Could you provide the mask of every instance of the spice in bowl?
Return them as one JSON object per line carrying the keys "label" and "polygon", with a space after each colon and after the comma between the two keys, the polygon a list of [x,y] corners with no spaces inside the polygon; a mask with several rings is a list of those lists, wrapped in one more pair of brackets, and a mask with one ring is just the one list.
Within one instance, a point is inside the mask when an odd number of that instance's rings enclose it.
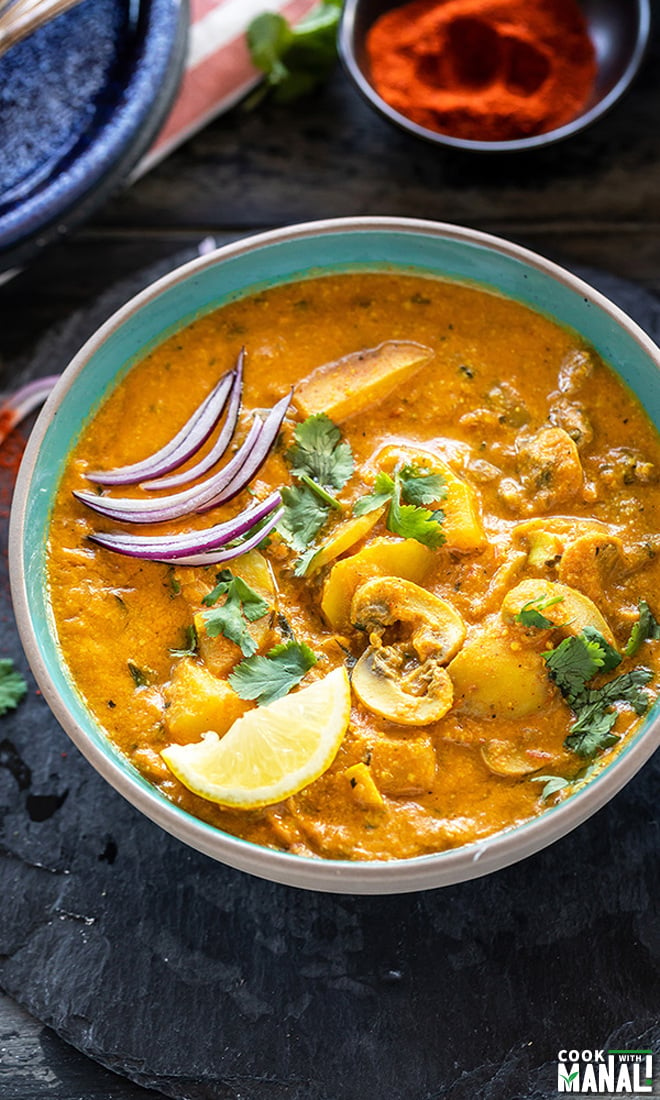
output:
{"label": "spice in bowl", "polygon": [[510,141],[557,129],[577,117],[590,99],[596,75],[595,51],[578,0],[413,0],[382,15],[369,30],[367,45],[372,81],[379,95],[393,108],[420,126],[461,139],[480,141]]}

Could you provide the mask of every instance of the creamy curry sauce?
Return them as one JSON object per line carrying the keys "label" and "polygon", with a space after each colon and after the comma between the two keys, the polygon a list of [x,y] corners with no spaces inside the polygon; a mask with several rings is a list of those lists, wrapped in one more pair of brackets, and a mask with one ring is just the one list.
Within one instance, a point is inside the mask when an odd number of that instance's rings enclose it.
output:
{"label": "creamy curry sauce", "polygon": [[[660,504],[658,435],[635,398],[576,335],[517,303],[466,286],[385,272],[321,278],[276,288],[222,307],[166,341],[129,372],[83,432],[59,487],[50,534],[50,596],[60,643],[70,674],[94,716],[132,763],[172,801],[221,829],[262,845],[325,858],[374,859],[409,857],[458,846],[528,820],[575,788],[570,786],[543,801],[541,776],[577,777],[611,757],[640,720],[629,706],[619,708],[616,745],[587,760],[564,746],[575,716],[545,671],[540,654],[580,627],[582,610],[556,604],[546,613],[557,627],[551,631],[520,625],[506,595],[523,582],[539,582],[519,591],[533,599],[548,581],[589,597],[622,650],[644,599],[658,612]],[[350,728],[330,769],[300,793],[274,806],[252,811],[229,810],[192,794],[172,776],[159,754],[171,741],[198,741],[205,726],[181,702],[182,665],[200,667],[223,681],[242,655],[232,642],[208,639],[195,657],[176,656],[217,571],[132,560],[96,547],[85,539],[90,530],[117,530],[117,524],[90,513],[72,497],[72,489],[89,489],[85,471],[136,462],[170,439],[244,346],[247,350],[244,411],[237,438],[244,438],[250,410],[268,407],[319,366],[388,341],[414,341],[432,350],[433,356],[393,392],[378,395],[367,411],[343,417],[338,424],[355,457],[355,472],[339,495],[345,513],[333,512],[318,541],[322,546],[351,515],[350,503],[372,491],[375,472],[416,455],[449,475],[445,512],[452,516],[452,484],[467,484],[467,503],[439,550],[413,544],[402,566],[401,539],[386,530],[384,514],[366,535],[340,555],[340,563],[376,544],[380,548],[361,572],[346,572],[328,595],[337,559],[303,579],[292,575],[297,555],[275,534],[247,579],[272,594],[273,612],[257,628],[261,653],[293,632],[322,658],[303,681],[303,686],[344,662],[353,667],[370,640],[349,621],[355,583],[386,574],[402,576],[450,604],[464,621],[467,636],[449,669],[455,699],[442,719],[420,726],[392,722],[372,712],[353,694]],[[168,531],[215,523],[293,479],[284,454],[302,414],[292,405],[280,441],[247,492],[209,515],[166,525]],[[654,671],[647,693],[653,700],[660,658],[658,641],[646,641],[615,673],[643,664]],[[388,627],[381,641],[405,644],[405,623]],[[371,786],[349,780],[346,769],[366,764]],[[225,728],[248,704],[239,703],[235,712],[228,706]],[[503,646],[506,668],[497,672]]]}

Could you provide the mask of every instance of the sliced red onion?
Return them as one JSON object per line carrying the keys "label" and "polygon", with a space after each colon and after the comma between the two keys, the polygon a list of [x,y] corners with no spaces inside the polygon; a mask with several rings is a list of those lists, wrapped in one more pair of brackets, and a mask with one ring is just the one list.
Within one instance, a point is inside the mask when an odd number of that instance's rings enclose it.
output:
{"label": "sliced red onion", "polygon": [[176,564],[194,566],[215,565],[224,563],[244,554],[257,547],[278,524],[284,512],[284,506],[277,509],[264,523],[258,526],[258,530],[237,544],[218,550],[182,556],[176,559]]}
{"label": "sliced red onion", "polygon": [[169,488],[188,483],[200,477],[220,461],[224,455],[236,429],[242,399],[243,381],[243,368],[245,353],[243,348],[239,355],[235,370],[225,422],[215,443],[206,456],[190,469],[167,476],[143,482],[141,487],[148,490],[159,490]]}
{"label": "sliced red onion", "polygon": [[196,453],[207,440],[221,416],[235,379],[235,369],[224,375],[175,436],[159,450],[141,461],[108,471],[93,471],[86,474],[88,479],[103,485],[125,485],[138,483],[146,478],[154,478],[167,473],[181,465]]}
{"label": "sliced red onion", "polygon": [[264,461],[276,438],[290,402],[290,393],[271,409],[265,421],[255,419],[243,444],[230,461],[223,468],[201,483],[178,493],[154,499],[134,498],[112,498],[84,491],[74,491],[73,495],[82,503],[104,516],[119,521],[133,523],[152,523],[168,521],[196,512],[204,512],[233,498],[246,486]]}
{"label": "sliced red onion", "polygon": [[[161,561],[179,561],[183,564],[190,564],[190,556],[215,554],[230,549],[233,557],[258,544],[279,520],[282,512],[280,490],[230,520],[207,529],[166,536],[140,536],[127,533],[94,533],[87,536],[91,541],[104,548],[132,557]],[[250,547],[245,540],[236,548],[227,546],[244,536],[249,536]],[[213,556],[213,561],[222,560]]]}
{"label": "sliced red onion", "polygon": [[173,520],[196,511],[219,492],[224,482],[223,477],[224,471],[233,465],[241,465],[257,441],[263,429],[263,423],[256,418],[242,446],[228,465],[201,483],[180,492],[163,497],[147,499],[141,498],[114,498],[83,491],[74,490],[73,495],[81,502],[100,514],[118,521],[133,523],[153,523]]}
{"label": "sliced red onion", "polygon": [[[212,499],[197,508],[197,513],[204,513],[222,503],[226,503],[240,493],[251,481],[263,464],[276,440],[290,403],[292,392],[283,398],[271,409],[262,425],[262,431],[256,442],[230,479],[226,477],[225,484]],[[224,469],[225,476],[229,474],[230,462]]]}
{"label": "sliced red onion", "polygon": [[21,387],[5,399],[0,408],[0,445],[17,425],[46,400],[58,379],[59,375],[53,375],[34,380]]}

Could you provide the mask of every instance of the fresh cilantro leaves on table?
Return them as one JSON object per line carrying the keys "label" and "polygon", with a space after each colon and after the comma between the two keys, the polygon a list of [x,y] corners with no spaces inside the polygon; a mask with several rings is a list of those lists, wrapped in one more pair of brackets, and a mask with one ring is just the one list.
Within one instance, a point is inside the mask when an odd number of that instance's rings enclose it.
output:
{"label": "fresh cilantro leaves on table", "polygon": [[619,738],[611,732],[617,719],[616,705],[628,705],[639,715],[645,714],[650,702],[648,694],[641,689],[654,677],[652,671],[641,665],[597,688],[588,688],[588,683],[596,674],[611,671],[620,664],[622,657],[595,628],[587,626],[577,635],[566,638],[554,649],[543,654],[549,673],[576,716],[564,745],[581,757],[591,758],[600,750],[615,744]]}
{"label": "fresh cilantro leaves on table", "polygon": [[318,658],[306,644],[294,641],[278,644],[264,656],[260,655],[251,656],[240,662],[229,676],[229,683],[236,693],[243,699],[256,701],[260,705],[267,705],[284,696],[295,686],[299,684],[306,674],[317,662]]}
{"label": "fresh cilantro leaves on table", "polygon": [[294,27],[280,13],[264,12],[251,21],[247,29],[247,42],[253,64],[266,75],[265,83],[248,101],[248,106],[253,107],[271,90],[276,102],[285,103],[290,102],[308,93],[325,80],[334,66],[337,57],[336,40],[342,5],[341,0],[322,0]]}
{"label": "fresh cilantro leaves on table", "polygon": [[[222,635],[239,646],[244,656],[248,657],[256,653],[257,645],[249,632],[248,624],[256,621],[266,615],[270,609],[270,605],[240,577],[233,574],[228,568],[218,573],[216,577],[217,583],[213,590],[201,602],[212,609],[202,613],[206,633],[211,637]],[[225,602],[218,606],[213,606],[222,596],[226,597]]]}
{"label": "fresh cilantro leaves on table", "polygon": [[525,603],[515,617],[515,621],[526,627],[534,627],[540,629],[548,629],[558,625],[542,614],[543,611],[563,601],[564,597],[560,595],[552,597],[538,597]]}
{"label": "fresh cilantro leaves on table", "polygon": [[[309,417],[295,428],[293,442],[286,455],[293,476],[303,483],[282,489],[284,512],[278,526],[279,532],[292,549],[300,553],[308,551],[333,509],[342,509],[341,505],[330,491],[342,489],[354,471],[354,461],[350,445],[342,439],[341,432],[326,414],[320,413]],[[296,564],[295,575],[302,575],[311,555],[307,554]]]}
{"label": "fresh cilantro leaves on table", "polygon": [[358,499],[353,506],[353,513],[358,516],[366,514],[389,503],[387,527],[391,532],[406,538],[412,538],[433,549],[442,545],[446,539],[441,527],[445,514],[439,509],[431,511],[422,505],[442,501],[446,495],[445,479],[441,474],[431,473],[413,465],[407,465],[394,471],[394,476],[381,472],[376,476],[373,493]]}
{"label": "fresh cilantro leaves on table", "polygon": [[639,618],[632,628],[630,636],[624,651],[624,656],[633,656],[645,640],[660,640],[660,625],[653,615],[646,600],[639,600]]}
{"label": "fresh cilantro leaves on table", "polygon": [[10,658],[0,659],[0,717],[9,711],[16,708],[27,692],[27,684],[22,675],[15,670],[13,662]]}

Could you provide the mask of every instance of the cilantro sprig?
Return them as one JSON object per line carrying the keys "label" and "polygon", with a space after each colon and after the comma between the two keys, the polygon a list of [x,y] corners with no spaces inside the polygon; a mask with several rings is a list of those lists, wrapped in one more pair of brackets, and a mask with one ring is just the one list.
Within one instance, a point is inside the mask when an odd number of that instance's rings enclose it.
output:
{"label": "cilantro sprig", "polygon": [[574,713],[575,718],[565,742],[567,748],[583,758],[591,758],[600,750],[610,747],[618,741],[618,736],[612,732],[618,716],[617,707],[623,705],[631,707],[639,715],[646,713],[650,703],[649,695],[642,690],[653,677],[652,671],[644,666],[637,667],[598,687],[588,687],[589,682],[598,674],[610,672],[620,664],[622,657],[598,630],[587,625],[578,635],[567,637],[555,648],[543,654],[550,675]]}
{"label": "cilantro sprig", "polygon": [[336,46],[337,29],[341,13],[342,0],[321,0],[295,28],[279,13],[264,12],[251,21],[247,30],[247,42],[253,64],[267,76],[264,84],[248,102],[248,106],[254,106],[271,90],[276,102],[287,103],[305,95],[326,79],[335,63],[337,55]]}
{"label": "cilantro sprig", "polygon": [[22,675],[15,670],[13,662],[10,658],[0,659],[0,716],[17,707],[27,692],[27,684]]}
{"label": "cilantro sprig", "polygon": [[563,601],[564,597],[560,595],[552,597],[538,597],[526,602],[515,616],[514,621],[526,627],[533,627],[539,629],[549,629],[558,625],[541,612]]}
{"label": "cilantro sprig", "polygon": [[647,640],[660,640],[660,625],[653,615],[646,600],[639,600],[639,618],[632,628],[630,636],[624,651],[625,656],[634,656],[642,643]]}
{"label": "cilantro sprig", "polygon": [[[244,656],[248,657],[255,653],[258,647],[247,626],[265,616],[270,609],[269,603],[255,591],[240,577],[233,574],[228,568],[219,572],[216,576],[217,583],[211,592],[203,598],[202,603],[211,609],[202,613],[202,617],[206,633],[211,637],[222,635],[239,646]],[[223,604],[213,607],[222,596],[226,597]]]}
{"label": "cilantro sprig", "polygon": [[299,684],[306,674],[317,662],[318,658],[307,644],[294,641],[289,641],[275,646],[265,655],[256,655],[248,657],[237,665],[229,676],[229,683],[236,693],[243,699],[256,701],[260,705],[267,705],[284,696],[294,687]]}
{"label": "cilantro sprig", "polygon": [[445,542],[445,536],[441,526],[445,516],[441,509],[430,510],[423,505],[440,502],[446,497],[446,484],[443,476],[413,465],[405,465],[394,470],[393,476],[381,471],[376,476],[373,492],[358,499],[353,506],[353,513],[358,516],[366,514],[389,504],[386,525],[388,530],[405,538],[411,538],[433,549],[437,548]]}
{"label": "cilantro sprig", "polygon": [[[333,493],[343,488],[354,471],[354,460],[350,444],[343,440],[339,429],[326,414],[320,413],[309,417],[295,428],[292,444],[286,454],[293,477],[298,478],[299,484],[281,489],[284,512],[278,526],[279,532],[291,548],[299,553],[308,551],[334,508],[341,511],[342,506]],[[309,553],[296,566],[296,575],[303,575]]]}

